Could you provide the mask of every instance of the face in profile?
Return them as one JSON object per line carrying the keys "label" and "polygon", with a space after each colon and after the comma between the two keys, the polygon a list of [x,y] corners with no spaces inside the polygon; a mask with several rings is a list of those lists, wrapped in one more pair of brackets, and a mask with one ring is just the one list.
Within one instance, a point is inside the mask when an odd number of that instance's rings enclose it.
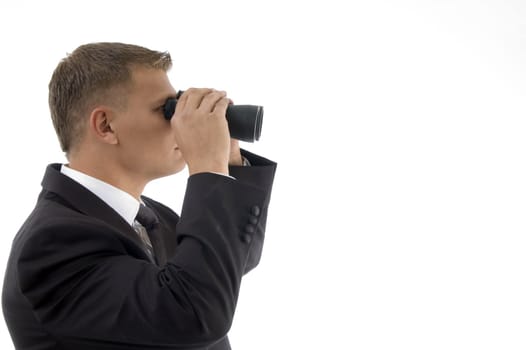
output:
{"label": "face in profile", "polygon": [[176,96],[176,92],[170,83],[166,72],[160,69],[136,68],[132,71],[132,82],[128,90],[125,107],[117,112],[115,120],[112,122],[112,126],[118,137],[118,160],[126,170],[139,177],[149,180],[177,173],[185,168],[185,162],[177,145],[174,132],[169,121],[164,118],[163,111],[163,106],[167,98]]}

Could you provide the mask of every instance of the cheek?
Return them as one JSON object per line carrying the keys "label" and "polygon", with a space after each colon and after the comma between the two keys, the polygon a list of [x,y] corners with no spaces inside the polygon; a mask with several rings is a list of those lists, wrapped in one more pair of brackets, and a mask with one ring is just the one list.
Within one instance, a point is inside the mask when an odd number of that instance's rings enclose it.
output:
{"label": "cheek", "polygon": [[174,149],[176,144],[175,139],[169,122],[162,118],[162,115],[158,115],[150,113],[144,113],[142,114],[136,114],[128,116],[124,125],[120,125],[120,134],[119,136],[121,144],[130,156],[145,158],[143,157],[149,157],[157,159],[160,156],[166,156],[167,152]]}
{"label": "cheek", "polygon": [[144,122],[140,124],[135,125],[127,136],[132,143],[139,144],[143,147],[149,148],[156,147],[163,147],[163,145],[168,145],[173,139],[172,135],[171,137],[170,125],[165,123],[161,119],[160,123],[156,121],[149,123]]}

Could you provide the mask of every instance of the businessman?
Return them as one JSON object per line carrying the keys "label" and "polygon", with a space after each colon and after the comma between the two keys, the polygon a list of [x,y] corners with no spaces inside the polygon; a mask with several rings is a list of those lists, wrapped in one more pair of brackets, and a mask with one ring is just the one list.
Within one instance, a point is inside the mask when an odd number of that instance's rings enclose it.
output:
{"label": "businessman", "polygon": [[[219,350],[230,349],[227,333],[232,324],[242,276],[258,264],[262,250],[268,208],[276,163],[241,149],[237,141],[231,140],[225,115],[230,101],[225,92],[202,88],[186,90],[179,100],[170,122],[163,117],[163,106],[166,100],[177,95],[166,74],[172,64],[170,54],[121,43],[95,43],[81,46],[61,61],[53,73],[49,86],[49,102],[52,121],[67,160],[67,164],[52,164],[47,167],[36,206],[14,239],[4,281],[2,299],[3,313],[16,349],[202,349]],[[182,171],[186,165],[189,174],[180,216],[159,202],[141,195],[148,181]]]}

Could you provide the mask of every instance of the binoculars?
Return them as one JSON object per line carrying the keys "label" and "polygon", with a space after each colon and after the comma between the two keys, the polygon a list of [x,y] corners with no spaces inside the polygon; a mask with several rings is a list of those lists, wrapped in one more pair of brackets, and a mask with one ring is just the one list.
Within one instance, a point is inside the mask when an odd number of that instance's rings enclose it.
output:
{"label": "binoculars", "polygon": [[[263,106],[247,105],[229,105],[226,112],[226,117],[231,137],[240,141],[251,142],[258,141],[260,137],[263,117]],[[164,116],[166,120],[171,120],[176,108],[177,101],[184,91],[179,91],[175,98],[168,98],[163,108]]]}

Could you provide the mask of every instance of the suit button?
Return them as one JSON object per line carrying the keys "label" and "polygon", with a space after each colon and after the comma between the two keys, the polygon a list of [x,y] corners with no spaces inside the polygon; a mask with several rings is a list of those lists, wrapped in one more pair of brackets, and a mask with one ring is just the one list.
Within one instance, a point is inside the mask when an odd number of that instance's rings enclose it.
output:
{"label": "suit button", "polygon": [[255,225],[258,223],[258,218],[253,216],[250,216],[249,219],[249,223]]}
{"label": "suit button", "polygon": [[261,212],[261,210],[259,206],[256,205],[251,208],[251,212],[254,216],[259,217],[259,216]]}
{"label": "suit button", "polygon": [[250,234],[246,233],[247,234],[242,234],[240,237],[243,242],[247,244],[251,243],[252,237]]}
{"label": "suit button", "polygon": [[245,232],[251,234],[255,232],[255,227],[252,225],[249,224],[245,226]]}

